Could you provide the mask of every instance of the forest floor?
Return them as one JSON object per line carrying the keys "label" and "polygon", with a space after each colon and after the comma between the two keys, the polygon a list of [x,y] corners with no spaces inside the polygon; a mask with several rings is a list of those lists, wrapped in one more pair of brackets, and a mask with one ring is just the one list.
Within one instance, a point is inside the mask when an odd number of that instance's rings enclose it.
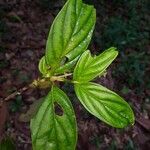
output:
{"label": "forest floor", "polygon": [[[44,54],[46,41],[50,26],[55,17],[63,4],[59,2],[54,4],[53,7],[48,10],[42,9],[36,0],[22,0],[18,1],[0,2],[1,12],[2,10],[0,24],[4,32],[1,33],[0,46],[0,98],[3,99],[15,91],[29,84],[39,76],[38,65],[39,60]],[[128,88],[124,85],[121,77],[114,76],[112,72],[116,68],[118,64],[122,63],[122,60],[118,57],[111,67],[109,68],[106,76],[96,80],[99,83],[115,91],[126,99],[131,105],[135,113],[136,121],[134,126],[128,127],[125,129],[116,129],[109,126],[97,119],[86,111],[77,100],[77,99],[74,95],[72,86],[66,84],[62,86],[64,90],[68,92],[74,106],[77,118],[79,136],[78,139],[77,150],[114,150],[118,149],[127,150],[146,150],[150,149],[150,89],[145,88],[145,84],[142,85],[142,93],[138,95],[134,89]],[[17,150],[31,150],[31,142],[29,122],[31,116],[25,115],[28,111],[33,103],[45,95],[46,95],[47,91],[36,89],[29,89],[21,95],[18,95],[5,104],[0,109],[0,139],[6,136],[10,137],[13,141]],[[90,47],[93,52],[97,52],[98,47],[93,41]],[[147,44],[147,54],[150,55],[150,46]],[[136,50],[127,48],[126,53]],[[146,67],[148,73],[150,71],[150,67]],[[97,18],[98,22],[100,17],[98,14]]]}

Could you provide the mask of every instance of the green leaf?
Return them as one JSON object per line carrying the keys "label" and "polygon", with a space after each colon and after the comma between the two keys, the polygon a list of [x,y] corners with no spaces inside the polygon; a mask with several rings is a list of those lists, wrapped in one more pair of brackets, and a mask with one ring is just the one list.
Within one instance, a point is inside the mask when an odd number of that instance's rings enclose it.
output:
{"label": "green leaf", "polygon": [[78,61],[79,57],[80,56],[77,57],[71,61],[68,62],[61,66],[57,69],[55,70],[55,74],[64,74],[64,73],[73,71],[73,67],[75,66],[77,61]]}
{"label": "green leaf", "polygon": [[48,72],[48,65],[47,65],[45,60],[45,56],[44,56],[40,59],[39,64],[38,68],[39,66],[39,71],[44,75],[46,75]]}
{"label": "green leaf", "polygon": [[[31,121],[31,131],[33,146],[33,150],[71,150],[75,149],[76,141],[77,140],[76,123],[75,115],[70,101],[66,95],[63,91],[56,87],[52,87],[52,89],[47,96],[39,109],[39,110],[36,115]],[[56,109],[56,103],[60,108],[63,114],[57,114]]]}
{"label": "green leaf", "polygon": [[94,28],[96,17],[96,13],[94,7],[86,4],[82,3],[82,0],[68,0],[64,6],[55,19],[51,27],[48,38],[46,48],[46,54],[45,56],[47,65],[51,67],[53,71],[62,65],[62,66],[65,64],[61,64],[62,58],[67,57],[70,63],[70,61],[71,61],[83,53],[87,48],[91,39],[92,33]]}
{"label": "green leaf", "polygon": [[83,84],[75,84],[75,90],[76,94],[80,101],[87,110],[92,114],[101,120],[110,125],[117,128],[123,128],[131,124],[132,126],[134,123],[134,115],[132,110],[126,101],[123,100],[120,96],[104,87],[100,85],[93,83],[87,83]]}
{"label": "green leaf", "polygon": [[118,55],[118,51],[117,53],[116,48],[113,47],[106,50],[98,56],[96,56],[92,57],[90,51],[88,50],[83,53],[78,62],[76,66],[74,71],[73,78],[75,81],[82,82],[86,82],[90,81],[96,77],[99,76],[103,75],[103,74],[108,66],[109,66],[116,57]]}

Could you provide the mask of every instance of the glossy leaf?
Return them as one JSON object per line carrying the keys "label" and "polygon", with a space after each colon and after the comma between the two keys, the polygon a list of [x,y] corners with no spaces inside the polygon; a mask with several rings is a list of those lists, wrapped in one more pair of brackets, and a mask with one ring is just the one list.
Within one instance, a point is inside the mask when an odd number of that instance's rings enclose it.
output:
{"label": "glossy leaf", "polygon": [[80,56],[79,56],[74,59],[70,61],[59,67],[59,68],[55,70],[55,74],[63,74],[67,72],[72,72],[73,71],[73,67],[75,67],[76,63],[78,60]]}
{"label": "glossy leaf", "polygon": [[79,82],[86,82],[90,81],[95,78],[95,77],[100,76],[104,73],[106,69],[112,62],[116,57],[118,55],[118,51],[117,53],[116,48],[113,47],[106,50],[98,56],[96,56],[92,57],[90,51],[88,50],[83,53],[78,62],[75,68],[73,76],[74,80],[78,81]]}
{"label": "glossy leaf", "polygon": [[[31,121],[31,129],[33,146],[33,150],[71,150],[75,149],[76,142],[77,138],[76,127],[76,121],[74,112],[71,103],[65,93],[58,88],[53,86],[51,91],[45,99],[36,115]],[[56,112],[55,107],[55,103],[56,103],[61,107],[63,115],[58,115]]]}
{"label": "glossy leaf", "polygon": [[117,128],[123,128],[131,124],[132,126],[134,123],[134,115],[132,110],[126,101],[123,100],[120,96],[104,87],[100,85],[93,83],[85,83],[81,84],[75,84],[75,90],[76,94],[80,101],[87,110],[92,114],[101,120],[110,125]]}
{"label": "glossy leaf", "polygon": [[65,57],[67,57],[69,61],[70,62],[84,52],[87,48],[91,39],[92,33],[94,28],[96,17],[96,15],[95,10],[93,6],[87,5],[82,3],[82,0],[68,0],[64,6],[55,19],[53,23],[50,31],[49,34],[46,47],[46,56],[45,54],[47,66],[48,65],[54,70],[60,67],[62,59]]}
{"label": "glossy leaf", "polygon": [[45,56],[44,56],[40,59],[39,66],[39,71],[44,75],[45,75],[49,72],[48,69],[48,65],[47,65],[45,60]]}
{"label": "glossy leaf", "polygon": [[[76,63],[78,60],[80,56],[77,57],[72,60],[67,62],[63,62],[64,64],[57,68],[56,69],[54,74],[56,75],[59,74],[63,74],[67,72],[72,72],[73,71],[73,67],[75,67]],[[42,74],[42,75],[47,77],[50,76],[51,76],[52,72],[51,73],[51,68],[49,67],[48,69],[48,65],[47,65],[45,60],[45,56],[43,56],[40,61],[39,64],[39,70]]]}

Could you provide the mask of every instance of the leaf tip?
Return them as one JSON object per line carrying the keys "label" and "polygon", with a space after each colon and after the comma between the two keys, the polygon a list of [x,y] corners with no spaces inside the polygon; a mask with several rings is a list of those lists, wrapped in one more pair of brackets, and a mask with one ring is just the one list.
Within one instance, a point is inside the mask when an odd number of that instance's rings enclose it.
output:
{"label": "leaf tip", "polygon": [[110,47],[108,50],[112,51],[112,53],[113,51],[116,56],[116,58],[119,53],[117,48],[115,47]]}

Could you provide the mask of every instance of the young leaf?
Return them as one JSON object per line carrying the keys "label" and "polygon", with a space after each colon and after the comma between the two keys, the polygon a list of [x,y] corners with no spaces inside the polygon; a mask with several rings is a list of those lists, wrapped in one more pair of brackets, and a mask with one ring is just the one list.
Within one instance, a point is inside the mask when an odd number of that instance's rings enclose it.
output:
{"label": "young leaf", "polygon": [[39,64],[38,68],[39,66],[39,71],[44,75],[45,75],[49,72],[48,69],[48,65],[47,65],[45,60],[45,56],[44,56],[40,59]]}
{"label": "young leaf", "polygon": [[[63,91],[56,87],[52,87],[52,89],[47,96],[39,109],[39,110],[36,115],[31,121],[31,129],[33,146],[33,150],[71,150],[75,149],[76,142],[77,138],[76,125],[76,121],[75,116],[71,103],[66,95]],[[60,106],[62,113],[61,115],[57,114],[55,106],[55,102],[56,103]]]}
{"label": "young leaf", "polygon": [[75,90],[76,94],[80,101],[83,105],[89,112],[103,121],[108,124],[114,127],[119,128],[123,128],[129,125],[129,124],[133,125],[134,123],[134,115],[132,110],[126,101],[123,100],[120,96],[104,87],[100,85],[93,83],[86,83],[82,84],[75,84]]}
{"label": "young leaf", "polygon": [[[64,74],[64,73],[73,71],[73,68],[78,60],[80,56],[77,56],[77,57],[70,61],[66,62],[64,62],[64,64],[57,68],[56,67],[55,74],[55,75],[60,74]],[[44,56],[40,59],[39,66],[39,70],[42,74],[44,76],[48,76],[46,77],[51,76],[52,72],[51,73],[51,68],[49,67],[48,69],[48,65],[47,65],[45,60],[45,56]]]}
{"label": "young leaf", "polygon": [[78,62],[75,68],[73,76],[74,80],[80,82],[87,82],[93,79],[98,76],[101,76],[104,72],[106,69],[112,62],[116,57],[118,55],[118,51],[117,53],[116,48],[113,47],[106,50],[101,54],[98,56],[96,56],[92,57],[90,51],[88,50],[83,53]]}
{"label": "young leaf", "polygon": [[60,67],[61,61],[64,57],[67,57],[70,61],[74,59],[81,54],[86,50],[91,39],[92,33],[94,28],[96,17],[96,15],[94,7],[82,3],[82,0],[68,0],[64,6],[55,19],[50,30],[50,31],[47,42],[46,49],[46,56],[45,54],[47,65],[50,66],[54,70],[59,67]]}
{"label": "young leaf", "polygon": [[67,72],[73,71],[73,67],[74,67],[79,58],[79,56],[74,59],[66,63],[55,70],[55,74],[63,74]]}

